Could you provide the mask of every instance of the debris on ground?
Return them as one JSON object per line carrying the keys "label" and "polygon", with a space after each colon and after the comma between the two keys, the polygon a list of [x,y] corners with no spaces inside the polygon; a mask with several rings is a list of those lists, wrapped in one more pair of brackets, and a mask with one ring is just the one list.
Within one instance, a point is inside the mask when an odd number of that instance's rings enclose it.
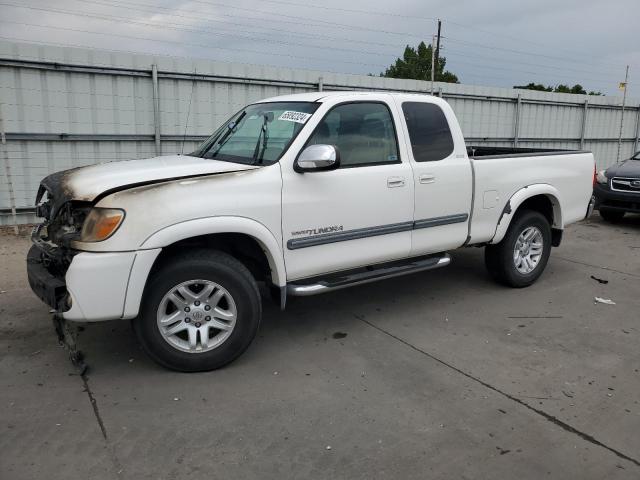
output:
{"label": "debris on ground", "polygon": [[335,339],[341,339],[346,337],[347,335],[347,333],[341,332],[336,332],[331,336]]}
{"label": "debris on ground", "polygon": [[616,305],[616,303],[610,299],[608,299],[600,297],[594,297],[595,303],[599,303],[609,305]]}
{"label": "debris on ground", "polygon": [[590,278],[600,283],[601,284],[607,284],[610,282],[607,280],[603,280],[605,279],[598,278],[592,275],[591,276]]}
{"label": "debris on ground", "polygon": [[326,450],[330,450],[333,448],[329,445],[327,445],[326,448]]}

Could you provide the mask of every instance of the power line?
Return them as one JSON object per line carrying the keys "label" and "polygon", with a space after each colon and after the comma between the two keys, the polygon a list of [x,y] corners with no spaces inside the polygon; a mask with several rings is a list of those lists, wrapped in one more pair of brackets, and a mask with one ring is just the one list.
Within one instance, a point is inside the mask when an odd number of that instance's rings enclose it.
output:
{"label": "power line", "polygon": [[[377,33],[383,33],[423,39],[425,35],[423,34],[418,35],[410,32],[399,32],[390,30],[374,29],[351,24],[346,24],[315,19],[311,19],[308,17],[283,14],[276,12],[276,13],[263,10],[250,9],[224,3],[214,2],[203,0],[192,0],[193,2],[202,4],[256,13],[261,13],[273,16],[277,16],[278,18],[268,20],[277,22],[292,23],[279,19],[283,17],[299,20],[310,20],[317,23],[306,25],[317,26],[318,22],[331,26],[344,28],[355,29],[365,31],[371,31]],[[583,63],[578,61],[564,57],[551,56],[542,54],[535,54],[526,51],[511,49],[506,50],[514,53],[552,58],[575,63]],[[499,49],[501,48],[474,42],[467,42],[468,44],[480,46],[487,48]],[[297,21],[293,23],[299,24]]]}
{"label": "power line", "polygon": [[519,50],[501,47],[497,47],[483,44],[475,42],[471,42],[454,38],[452,37],[443,36],[443,38],[451,42],[488,49],[513,53],[521,55],[525,55],[545,58],[557,60],[565,62],[570,62],[574,63],[583,64],[583,63],[575,60],[562,57],[536,53],[526,52]]}
{"label": "power line", "polygon": [[[94,18],[99,20],[136,25],[140,25],[152,28],[168,28],[174,30],[192,32],[198,33],[204,35],[238,38],[245,40],[256,40],[262,42],[284,45],[292,45],[327,50],[325,46],[298,43],[294,43],[267,38],[261,37],[252,37],[230,33],[211,32],[211,31],[202,29],[184,28],[184,24],[163,23],[150,23],[127,19],[126,17],[70,11],[69,10],[55,9],[6,3],[0,3],[0,5],[33,10],[52,12],[61,14],[87,18]],[[330,50],[388,57],[396,54],[394,53],[385,53],[348,49],[332,46]],[[180,25],[178,26],[169,26],[171,25]]]}
{"label": "power line", "polygon": [[[607,74],[585,70],[573,69],[563,66],[553,65],[549,65],[537,63],[524,62],[517,60],[502,58],[467,53],[457,50],[452,50],[448,48],[444,51],[454,53],[454,57],[449,57],[445,56],[444,59],[449,58],[457,61],[457,57],[465,57],[477,59],[485,59],[500,62],[507,62],[510,64],[515,64],[551,69],[556,69],[561,68],[565,71],[569,71],[579,73],[585,73],[589,75],[594,75],[603,76],[609,78],[618,78],[612,73]],[[588,76],[583,78],[589,78]]]}
{"label": "power line", "polygon": [[[268,3],[318,9],[329,11],[336,11],[388,17],[392,17],[416,20],[436,21],[438,18],[415,15],[400,14],[393,12],[388,12],[338,7],[331,7],[323,5],[313,4],[307,4],[283,0],[262,0],[263,3]],[[495,32],[483,29],[476,26],[445,19],[446,23],[468,30],[470,29],[481,32],[485,34],[509,39],[510,40],[534,45],[545,48],[552,48],[555,50],[562,50],[573,55],[586,56],[583,52],[579,52],[555,46],[552,46],[522,38]],[[620,67],[620,65],[609,63],[609,65]]]}
{"label": "power line", "polygon": [[[309,20],[313,22],[319,22],[336,27],[345,28],[404,36],[424,40],[425,34],[417,34],[410,32],[401,32],[386,30],[368,28],[355,25],[324,21],[302,16],[296,16],[277,13],[240,7],[223,3],[200,0],[192,0],[193,2],[208,5],[251,12],[252,13],[262,13],[278,17],[268,20],[271,22],[310,26],[322,26],[317,23],[301,23],[298,21],[292,21],[282,20],[280,17],[293,18],[299,20]],[[506,49],[489,45],[473,42],[468,42],[450,37],[443,36],[442,38],[447,38],[454,42],[481,47],[481,48],[508,51],[514,54],[535,56],[580,64],[589,64],[587,63],[564,57],[554,56],[513,49]],[[352,39],[344,38],[340,39],[333,37],[326,37],[329,39],[349,41],[355,41]],[[93,3],[100,3],[95,0],[76,0],[79,1]],[[237,18],[239,17],[227,14],[216,13],[219,15]],[[247,19],[256,20],[260,20],[257,18],[250,17]],[[603,63],[599,58],[597,64]],[[383,44],[390,46],[396,46],[389,44]],[[432,19],[429,17],[423,17],[427,19]],[[259,26],[256,28],[267,28]],[[275,30],[281,32],[283,30]]]}
{"label": "power line", "polygon": [[[0,19],[0,23],[4,23],[60,30],[68,31],[113,37],[133,39],[154,42],[174,44],[181,46],[193,46],[205,48],[211,48],[211,44],[199,44],[187,42],[157,39],[119,34],[95,32],[86,30],[76,29],[65,27],[36,24]],[[297,59],[312,60],[334,63],[334,62],[359,65],[381,67],[385,67],[385,65],[360,62],[355,62],[344,60],[340,60],[333,58],[326,58],[303,56],[279,53],[237,48],[215,46],[218,49],[223,50],[236,51],[246,53],[255,53],[261,55],[270,55]]]}
{"label": "power line", "polygon": [[[381,46],[387,46],[395,48],[404,48],[406,44],[393,44],[380,42],[359,40],[351,38],[330,36],[319,34],[314,34],[289,31],[285,32],[280,28],[273,28],[245,23],[231,22],[225,20],[215,19],[209,16],[204,17],[200,16],[184,15],[176,13],[167,13],[158,12],[158,9],[170,12],[174,12],[177,10],[158,6],[141,3],[131,2],[120,2],[116,0],[105,2],[97,0],[74,0],[83,3],[90,3],[115,8],[124,8],[128,10],[134,10],[145,13],[149,13],[200,21],[204,20],[209,23],[219,23],[244,27],[258,28],[264,30],[274,32],[286,37],[301,37],[321,39],[325,39],[333,41],[344,41],[352,43],[358,43]],[[231,18],[246,18],[228,14],[216,13],[216,15]],[[132,7],[129,5],[136,5],[153,9],[148,10]],[[264,34],[268,32],[254,32],[246,31],[252,33]]]}
{"label": "power line", "polygon": [[[278,19],[269,19],[269,21],[274,21],[286,23],[292,23],[300,25],[317,26],[328,26],[353,29],[378,33],[383,33],[403,36],[407,36],[406,32],[399,32],[395,31],[364,27],[359,25],[347,24],[316,19],[302,16],[290,15],[279,12],[273,12],[250,8],[245,8],[227,4],[202,0],[190,0],[194,3],[215,6],[254,13],[259,13],[278,17]],[[279,19],[281,18],[288,18],[296,20],[295,22],[289,22]],[[300,23],[299,20],[315,22],[315,23],[308,24]]]}
{"label": "power line", "polygon": [[[509,72],[522,73],[535,76],[540,74],[538,73],[540,72],[522,70],[488,65],[482,65],[463,61],[462,64],[482,69],[495,70],[500,70]],[[572,81],[576,81],[575,76],[570,76],[559,74],[555,74],[553,76],[567,79],[571,79]],[[592,84],[600,86],[605,86],[605,83],[597,83],[599,82],[603,82],[603,80],[592,80]],[[610,86],[614,83],[612,82]]]}

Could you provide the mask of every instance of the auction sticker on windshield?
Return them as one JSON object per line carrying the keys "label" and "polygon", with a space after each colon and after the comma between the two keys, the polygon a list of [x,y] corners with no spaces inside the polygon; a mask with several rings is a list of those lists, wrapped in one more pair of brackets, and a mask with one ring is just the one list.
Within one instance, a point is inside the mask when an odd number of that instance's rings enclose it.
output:
{"label": "auction sticker on windshield", "polygon": [[289,121],[303,124],[310,118],[312,114],[302,112],[292,111],[284,111],[279,118],[279,120]]}

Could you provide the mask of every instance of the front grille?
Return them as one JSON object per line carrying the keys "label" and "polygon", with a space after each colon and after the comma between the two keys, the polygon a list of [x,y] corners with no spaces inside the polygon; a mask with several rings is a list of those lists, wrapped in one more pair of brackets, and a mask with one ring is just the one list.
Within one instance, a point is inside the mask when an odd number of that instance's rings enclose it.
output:
{"label": "front grille", "polygon": [[611,190],[617,191],[640,194],[640,178],[634,178],[614,177],[611,181]]}

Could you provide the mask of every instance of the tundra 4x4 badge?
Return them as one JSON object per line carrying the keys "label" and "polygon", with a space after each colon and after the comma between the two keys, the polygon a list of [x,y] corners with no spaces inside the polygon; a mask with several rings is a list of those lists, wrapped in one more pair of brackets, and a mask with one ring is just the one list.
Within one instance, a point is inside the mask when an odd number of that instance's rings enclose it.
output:
{"label": "tundra 4x4 badge", "polygon": [[332,226],[326,227],[321,227],[310,229],[305,230],[295,231],[290,234],[293,236],[312,236],[316,235],[329,233],[340,232],[344,230],[343,225],[336,225]]}

